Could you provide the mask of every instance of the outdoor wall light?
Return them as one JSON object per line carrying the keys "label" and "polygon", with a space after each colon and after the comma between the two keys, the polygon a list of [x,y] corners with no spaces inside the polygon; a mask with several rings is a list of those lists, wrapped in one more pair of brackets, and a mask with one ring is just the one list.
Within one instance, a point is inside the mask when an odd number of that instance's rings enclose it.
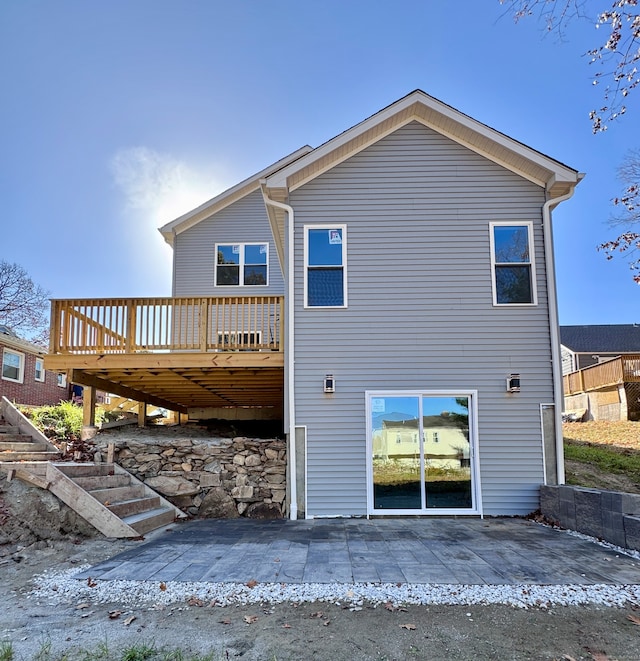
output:
{"label": "outdoor wall light", "polygon": [[520,387],[520,374],[512,373],[507,377],[506,382],[506,386],[507,392],[512,393],[520,392],[521,388]]}
{"label": "outdoor wall light", "polygon": [[332,374],[327,374],[324,379],[323,386],[324,384],[324,393],[335,393],[335,380]]}

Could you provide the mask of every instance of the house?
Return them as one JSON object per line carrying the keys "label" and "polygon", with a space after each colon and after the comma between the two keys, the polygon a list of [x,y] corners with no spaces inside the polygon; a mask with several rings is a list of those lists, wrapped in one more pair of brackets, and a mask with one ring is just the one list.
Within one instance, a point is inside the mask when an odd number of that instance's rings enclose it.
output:
{"label": "house", "polygon": [[562,363],[562,375],[568,374],[615,357],[627,354],[640,354],[640,324],[628,324],[604,325],[573,325],[560,327]]}
{"label": "house", "polygon": [[12,329],[4,325],[0,325],[0,351],[2,355],[2,371],[0,377],[0,395],[17,404],[37,406],[58,404],[62,400],[69,400],[69,389],[65,375],[45,369],[44,358],[46,351],[37,345],[20,338]]}
{"label": "house", "polygon": [[640,326],[634,324],[560,326],[565,416],[567,420],[605,420],[612,421],[640,419]]}
{"label": "house", "polygon": [[525,514],[538,508],[539,485],[564,482],[561,426],[562,394],[551,222],[552,208],[570,197],[583,175],[417,90],[314,149],[306,146],[160,229],[173,251],[173,290],[171,299],[53,301],[51,366],[69,371],[71,381],[185,413],[192,417],[282,417],[287,440],[287,511],[291,518],[340,516]]}

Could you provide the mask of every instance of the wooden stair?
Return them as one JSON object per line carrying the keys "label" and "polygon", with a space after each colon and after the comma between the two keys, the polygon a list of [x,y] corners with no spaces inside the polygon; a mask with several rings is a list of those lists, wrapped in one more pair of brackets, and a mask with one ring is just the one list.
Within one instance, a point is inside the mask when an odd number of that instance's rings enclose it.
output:
{"label": "wooden stair", "polygon": [[0,462],[33,461],[41,461],[56,460],[60,458],[60,453],[56,447],[19,412],[4,396],[0,402]]}
{"label": "wooden stair", "polygon": [[174,522],[185,514],[117,464],[61,462],[27,462],[11,465],[1,464],[10,478],[17,478],[36,486],[49,490],[107,537],[126,538],[138,538],[151,531]]}
{"label": "wooden stair", "polygon": [[136,538],[186,516],[183,512],[118,465],[113,463],[84,463],[59,461],[60,453],[4,396],[0,401],[0,469],[7,473],[8,479],[16,478],[37,487],[49,490],[107,537]]}

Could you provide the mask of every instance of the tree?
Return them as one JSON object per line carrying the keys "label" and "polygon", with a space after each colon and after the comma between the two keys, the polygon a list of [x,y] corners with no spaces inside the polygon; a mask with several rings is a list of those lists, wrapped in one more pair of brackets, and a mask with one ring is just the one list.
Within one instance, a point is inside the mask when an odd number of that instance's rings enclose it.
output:
{"label": "tree", "polygon": [[625,101],[631,92],[640,85],[640,75],[638,68],[640,61],[640,10],[637,0],[599,0],[607,6],[597,13],[588,0],[500,0],[513,14],[515,21],[537,14],[546,23],[546,30],[562,38],[569,23],[576,19],[588,19],[593,20],[597,29],[604,28],[604,38],[600,44],[585,53],[598,70],[594,73],[593,84],[605,83],[603,94],[604,105],[598,109],[592,109],[589,114],[594,134],[607,130],[608,123],[624,115],[627,109]]}
{"label": "tree", "polygon": [[619,214],[611,218],[610,222],[611,226],[623,226],[628,229],[615,239],[602,244],[597,248],[604,251],[608,260],[612,259],[616,251],[631,257],[629,264],[631,269],[634,273],[633,278],[636,283],[640,284],[640,257],[635,256],[640,248],[640,233],[632,230],[640,225],[640,173],[640,149],[635,149],[628,152],[623,162],[618,169],[618,177],[623,183],[625,187],[623,194],[612,201],[621,210]]}
{"label": "tree", "polygon": [[12,329],[18,336],[38,344],[46,346],[48,337],[49,309],[48,292],[34,282],[25,270],[20,265],[0,260],[0,325],[4,325]]}
{"label": "tree", "polygon": [[[590,63],[600,67],[592,79],[595,86],[605,80],[605,88],[603,94],[604,105],[599,109],[589,111],[593,133],[599,133],[607,130],[607,123],[617,119],[626,113],[625,100],[633,90],[640,85],[640,13],[639,0],[599,0],[608,6],[590,17],[593,3],[582,0],[499,0],[513,12],[515,21],[536,14],[545,21],[547,31],[556,33],[561,39],[564,31],[572,20],[590,18],[594,20],[597,28],[604,27],[605,37],[603,43],[588,51]],[[627,228],[618,237],[598,246],[610,261],[617,251],[630,258],[630,267],[634,274],[633,279],[640,285],[640,259],[634,256],[640,245],[640,233],[633,230],[640,224],[640,150],[631,150],[618,170],[618,175],[626,187],[623,194],[611,201],[622,211],[611,218],[610,224]]]}

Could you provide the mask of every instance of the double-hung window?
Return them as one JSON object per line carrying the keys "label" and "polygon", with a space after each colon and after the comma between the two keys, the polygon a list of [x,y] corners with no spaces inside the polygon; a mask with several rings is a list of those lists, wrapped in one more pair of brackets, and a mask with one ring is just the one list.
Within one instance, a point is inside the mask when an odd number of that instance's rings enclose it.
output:
{"label": "double-hung window", "polygon": [[535,281],[535,264],[533,252],[533,232],[531,223],[496,222],[490,224],[490,234],[493,277],[493,305],[535,305],[537,301]]}
{"label": "double-hung window", "polygon": [[45,377],[44,360],[41,358],[35,358],[35,380],[41,382],[45,382]]}
{"label": "double-hung window", "polygon": [[346,268],[346,225],[315,225],[304,227],[305,283],[305,296],[304,301],[305,307],[347,307]]}
{"label": "double-hung window", "polygon": [[25,358],[24,354],[12,350],[4,347],[2,358],[2,379],[19,383],[23,383],[24,375],[24,364]]}
{"label": "double-hung window", "polygon": [[268,243],[242,243],[238,244],[215,244],[216,253],[215,286],[266,286],[268,282]]}

